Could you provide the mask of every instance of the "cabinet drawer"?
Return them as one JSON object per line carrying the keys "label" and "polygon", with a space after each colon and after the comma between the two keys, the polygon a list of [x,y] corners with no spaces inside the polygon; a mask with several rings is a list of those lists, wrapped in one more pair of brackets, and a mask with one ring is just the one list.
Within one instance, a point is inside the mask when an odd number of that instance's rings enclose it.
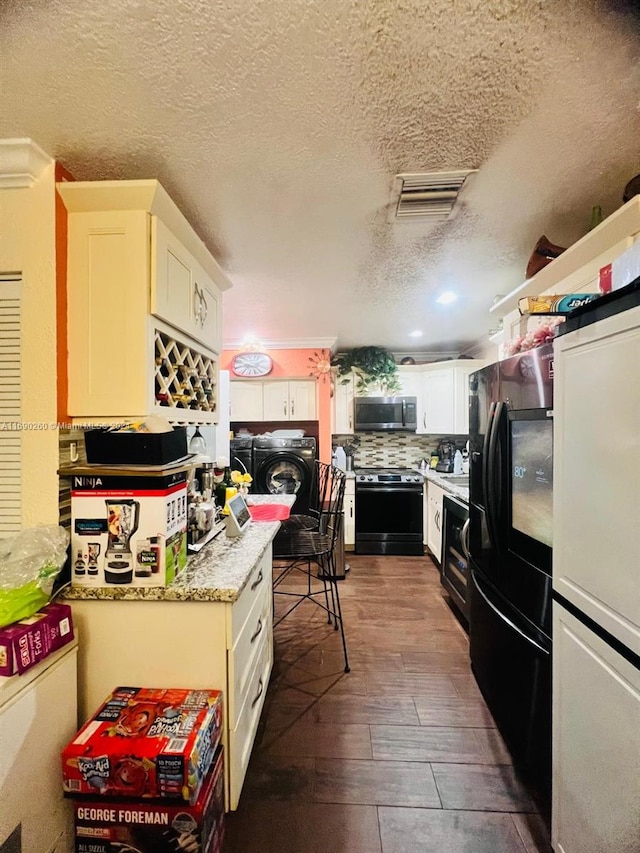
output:
{"label": "cabinet drawer", "polygon": [[232,650],[228,651],[228,724],[230,729],[235,728],[250,687],[250,682],[257,659],[262,655],[264,644],[271,641],[272,631],[272,600],[270,595],[261,595],[256,601]]}
{"label": "cabinet drawer", "polygon": [[271,628],[269,628],[268,636],[265,640],[263,648],[249,679],[246,700],[240,714],[236,728],[229,732],[229,749],[227,759],[229,765],[230,809],[236,810],[241,791],[267,690],[273,660]]}
{"label": "cabinet drawer", "polygon": [[256,566],[250,576],[240,596],[233,605],[231,615],[231,632],[228,638],[228,649],[233,648],[257,600],[264,596],[270,598],[272,586],[272,570],[269,558],[270,548]]}

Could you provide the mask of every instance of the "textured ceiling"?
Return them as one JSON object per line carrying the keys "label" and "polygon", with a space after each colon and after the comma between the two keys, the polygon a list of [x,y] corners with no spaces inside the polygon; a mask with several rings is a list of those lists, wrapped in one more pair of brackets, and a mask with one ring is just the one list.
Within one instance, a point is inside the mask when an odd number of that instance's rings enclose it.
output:
{"label": "textured ceiling", "polygon": [[[532,247],[543,232],[556,244],[570,245],[588,229],[592,205],[600,204],[607,215],[620,205],[624,184],[640,170],[640,17],[633,4],[614,0],[326,0],[103,0],[4,0],[0,7],[0,137],[30,137],[80,179],[159,178],[235,282],[225,296],[225,343],[229,347],[251,332],[261,341],[312,343],[337,338],[338,346],[381,345],[398,352],[462,350],[486,334],[492,323],[488,310],[495,296],[520,285]],[[447,222],[393,221],[393,177],[397,172],[458,169],[480,169],[464,187],[453,218]],[[435,296],[445,287],[461,294],[453,308],[436,305]],[[425,333],[418,343],[407,334],[418,327]]]}

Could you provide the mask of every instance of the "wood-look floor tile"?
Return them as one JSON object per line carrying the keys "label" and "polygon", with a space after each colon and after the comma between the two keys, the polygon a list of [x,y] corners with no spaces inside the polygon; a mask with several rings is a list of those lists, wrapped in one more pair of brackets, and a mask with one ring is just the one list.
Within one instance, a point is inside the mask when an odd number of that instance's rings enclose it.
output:
{"label": "wood-look floor tile", "polygon": [[312,724],[304,722],[297,723],[278,731],[266,732],[260,748],[271,754],[307,757],[365,759],[372,759],[372,753],[369,726],[362,724],[343,724],[339,726],[326,723]]}
{"label": "wood-look floor tile", "polygon": [[442,764],[434,763],[432,767],[444,809],[477,810],[515,812],[536,812],[536,807],[530,796],[519,780],[513,767],[509,765]]}
{"label": "wood-look floor tile", "polygon": [[[344,673],[344,659],[342,650],[328,650],[322,647],[311,648],[293,645],[285,649],[278,647],[276,655],[284,665],[293,663],[297,666],[304,667],[311,673],[326,674]],[[346,677],[369,670],[391,672],[400,671],[403,667],[401,652],[394,651],[388,652],[369,649],[352,649],[350,644],[348,649],[351,672]]]}
{"label": "wood-look floor tile", "polygon": [[263,751],[254,751],[245,779],[242,795],[248,799],[262,800],[311,801],[313,797],[313,789],[315,766],[315,759],[289,755],[285,756],[267,754]]}
{"label": "wood-look floor tile", "polygon": [[549,840],[548,830],[542,818],[539,814],[528,814],[512,814],[511,817],[523,843],[526,853],[553,853]]}
{"label": "wood-look floor tile", "polygon": [[422,696],[415,696],[414,701],[420,723],[420,725],[427,726],[469,727],[473,728],[494,727],[495,723],[486,705],[482,699],[477,699],[464,697],[446,698],[435,696],[428,697]]}
{"label": "wood-look floor tile", "polygon": [[463,811],[397,808],[382,807],[378,810],[383,853],[525,853],[525,849],[515,828],[510,815]]}
{"label": "wood-look floor tile", "polygon": [[440,801],[429,763],[355,760],[331,760],[317,759],[316,764],[316,775],[314,789],[314,800],[320,802],[406,806],[413,807],[440,808]]}
{"label": "wood-look floor tile", "polygon": [[364,678],[368,694],[374,695],[458,697],[455,686],[448,675],[441,673],[418,673],[405,671],[392,673],[384,672],[368,672]]}
{"label": "wood-look floor tile", "polygon": [[467,697],[482,698],[482,694],[469,665],[469,671],[465,673],[461,672],[451,672],[450,677],[459,695]]}
{"label": "wood-look floor tile", "polygon": [[413,699],[405,697],[394,698],[390,697],[337,695],[339,696],[326,696],[320,699],[317,705],[318,721],[338,725],[345,723],[415,725],[420,724]]}
{"label": "wood-look floor tile", "polygon": [[318,803],[252,802],[243,808],[245,797],[243,792],[240,810],[227,816],[227,838],[224,849],[225,853],[381,853],[377,813],[375,806],[337,805]]}
{"label": "wood-look floor tile", "polygon": [[292,664],[291,666],[284,668],[276,675],[278,692],[282,694],[292,691],[298,691],[299,693],[319,696],[330,692],[332,695],[345,694],[365,695],[368,691],[367,682],[364,674],[353,671],[349,673],[344,673],[344,665],[336,672],[321,674],[310,672],[308,667]]}
{"label": "wood-look floor tile", "polygon": [[426,651],[401,650],[404,670],[412,672],[443,672],[451,675],[455,673],[469,675],[471,671],[468,653],[462,650],[441,647]]}
{"label": "wood-look floor tile", "polygon": [[490,742],[484,734],[495,730],[458,727],[392,726],[371,726],[371,738],[373,759],[480,764],[492,764],[501,763],[490,747]]}

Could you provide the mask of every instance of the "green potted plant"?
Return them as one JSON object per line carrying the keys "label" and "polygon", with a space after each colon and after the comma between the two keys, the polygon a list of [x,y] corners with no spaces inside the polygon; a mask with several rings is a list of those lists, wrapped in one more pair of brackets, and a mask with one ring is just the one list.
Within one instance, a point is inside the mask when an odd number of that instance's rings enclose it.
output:
{"label": "green potted plant", "polygon": [[338,379],[344,383],[348,381],[349,374],[353,373],[356,383],[356,391],[360,394],[367,395],[378,389],[382,394],[389,395],[397,393],[400,389],[400,381],[397,370],[397,366],[393,357],[385,348],[370,346],[357,348],[337,355],[332,362],[333,366],[337,367]]}

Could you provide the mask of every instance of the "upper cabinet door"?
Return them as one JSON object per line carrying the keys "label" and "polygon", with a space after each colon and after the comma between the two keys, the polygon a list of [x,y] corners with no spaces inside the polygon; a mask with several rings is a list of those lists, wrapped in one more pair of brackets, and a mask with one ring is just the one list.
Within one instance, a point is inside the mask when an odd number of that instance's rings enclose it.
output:
{"label": "upper cabinet door", "polygon": [[289,382],[289,420],[317,420],[317,405],[316,401],[317,389],[315,380],[300,380]]}
{"label": "upper cabinet door", "polygon": [[151,313],[205,345],[209,350],[218,353],[221,347],[221,325],[220,294],[218,288],[197,262],[157,216],[152,216],[152,244]]}
{"label": "upper cabinet door", "polygon": [[263,389],[264,413],[264,420],[269,421],[286,420],[290,420],[289,393],[289,383],[286,381],[270,381],[262,383]]}
{"label": "upper cabinet door", "polygon": [[354,430],[354,382],[352,373],[348,378],[336,376],[334,380],[334,391],[332,400],[333,416],[333,434],[353,434]]}
{"label": "upper cabinet door", "polygon": [[424,373],[423,382],[423,432],[434,434],[446,434],[455,432],[454,415],[454,371],[448,366],[447,368],[430,369]]}
{"label": "upper cabinet door", "polygon": [[230,382],[230,421],[264,421],[263,396],[263,386],[262,382],[247,380],[236,380]]}

